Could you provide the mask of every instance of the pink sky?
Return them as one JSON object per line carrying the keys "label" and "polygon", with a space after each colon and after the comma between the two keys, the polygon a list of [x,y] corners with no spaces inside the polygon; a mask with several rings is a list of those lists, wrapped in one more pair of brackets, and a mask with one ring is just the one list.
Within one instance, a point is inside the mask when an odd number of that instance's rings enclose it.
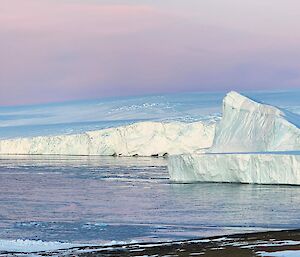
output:
{"label": "pink sky", "polygon": [[300,18],[298,14],[300,2],[295,0],[243,0],[212,0],[208,1],[190,0],[172,0],[156,1],[139,0],[107,1],[93,0],[1,0],[0,13],[0,105],[28,104],[79,99],[98,98],[110,96],[189,91],[207,91],[284,88],[300,88]]}

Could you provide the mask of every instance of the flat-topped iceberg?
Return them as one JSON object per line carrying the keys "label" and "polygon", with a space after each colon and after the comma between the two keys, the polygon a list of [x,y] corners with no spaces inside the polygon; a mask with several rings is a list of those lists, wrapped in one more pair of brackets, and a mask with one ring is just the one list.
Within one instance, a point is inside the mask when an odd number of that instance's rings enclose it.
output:
{"label": "flat-topped iceberg", "polygon": [[168,162],[168,167],[171,180],[179,182],[191,182],[195,181],[216,182],[234,182],[249,183],[272,184],[295,184],[300,185],[300,155],[294,151],[300,151],[300,141],[299,116],[272,106],[256,102],[235,92],[229,92],[223,100],[223,113],[222,118],[216,128],[213,145],[205,153],[197,154],[190,154],[171,156]]}
{"label": "flat-topped iceberg", "polygon": [[0,154],[44,154],[67,155],[106,155],[129,156],[162,156],[166,154],[173,154],[190,153],[203,150],[210,147],[212,144],[215,131],[215,123],[197,122],[190,123],[178,122],[141,122],[130,125],[94,131],[87,132],[79,134],[54,136],[46,136],[27,138],[0,140]]}
{"label": "flat-topped iceberg", "polygon": [[252,153],[220,154],[195,154],[171,156],[169,157],[168,168],[171,180],[177,182],[225,182],[265,184],[285,184],[300,185],[300,151],[299,154],[295,153]]}

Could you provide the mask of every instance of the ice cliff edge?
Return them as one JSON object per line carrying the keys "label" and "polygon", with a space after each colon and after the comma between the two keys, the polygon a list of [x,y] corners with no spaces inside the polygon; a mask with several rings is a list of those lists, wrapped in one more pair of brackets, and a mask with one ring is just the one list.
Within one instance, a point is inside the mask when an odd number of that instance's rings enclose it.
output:
{"label": "ice cliff edge", "polygon": [[77,155],[101,155],[132,156],[162,156],[165,154],[175,154],[190,153],[208,148],[212,145],[215,127],[215,123],[195,122],[189,123],[175,122],[140,122],[129,125],[87,132],[79,134],[66,135],[46,136],[0,140],[0,154],[30,154]]}
{"label": "ice cliff edge", "polygon": [[300,139],[299,116],[276,107],[260,103],[235,92],[229,92],[223,100],[223,112],[221,121],[217,124],[213,144],[205,153],[195,154],[187,154],[170,156],[168,162],[168,168],[171,180],[179,182],[231,182],[269,184],[291,184],[300,185]]}
{"label": "ice cliff edge", "polygon": [[300,118],[298,115],[285,111],[273,106],[257,102],[236,92],[232,91],[226,95],[223,101],[223,111],[222,118],[217,126],[215,135],[213,145],[209,151],[218,153],[225,152],[249,152],[272,151],[291,151],[300,149],[300,132],[299,125]]}

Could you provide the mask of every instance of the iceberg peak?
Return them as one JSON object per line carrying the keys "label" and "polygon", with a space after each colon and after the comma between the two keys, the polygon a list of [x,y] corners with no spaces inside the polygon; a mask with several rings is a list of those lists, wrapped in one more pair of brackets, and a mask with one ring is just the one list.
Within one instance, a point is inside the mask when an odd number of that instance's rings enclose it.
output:
{"label": "iceberg peak", "polygon": [[284,114],[280,109],[273,106],[257,102],[235,91],[232,91],[227,94],[223,100],[223,113],[225,113],[229,107],[229,109],[232,109],[241,110],[245,111],[256,112],[260,112],[264,114],[280,116],[284,115]]}
{"label": "iceberg peak", "polygon": [[250,101],[254,103],[255,103],[254,101],[247,97],[235,91],[229,91],[231,92],[227,93],[223,101],[225,102],[223,103],[226,103],[231,104],[229,103],[235,104],[242,103],[246,101]]}
{"label": "iceberg peak", "polygon": [[236,92],[232,91],[227,94],[223,101],[223,113],[222,118],[217,127],[213,145],[209,152],[250,152],[273,151],[292,151],[300,149],[300,130],[298,125],[300,120],[298,115],[290,113],[274,106],[269,105],[257,102]]}

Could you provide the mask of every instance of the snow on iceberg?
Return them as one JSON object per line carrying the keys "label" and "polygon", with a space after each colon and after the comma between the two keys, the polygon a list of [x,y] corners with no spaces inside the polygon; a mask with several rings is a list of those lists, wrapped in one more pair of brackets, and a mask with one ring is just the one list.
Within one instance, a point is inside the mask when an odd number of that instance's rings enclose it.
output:
{"label": "snow on iceberg", "polygon": [[43,136],[37,137],[0,140],[0,154],[44,154],[67,155],[107,155],[130,156],[162,156],[165,154],[173,154],[190,153],[208,148],[212,145],[215,131],[215,123],[195,122],[191,123],[177,122],[145,122],[135,123],[131,125],[94,131],[87,132],[79,134],[54,136]]}
{"label": "snow on iceberg", "polygon": [[300,117],[297,115],[269,105],[259,103],[252,100],[235,92],[230,92],[225,97],[223,101],[223,113],[222,118],[216,129],[216,133],[213,145],[209,152],[247,152],[270,151],[291,151],[300,149]]}
{"label": "snow on iceberg", "polygon": [[250,99],[235,92],[230,92],[225,97],[223,103],[223,116],[216,128],[213,146],[204,153],[198,154],[188,154],[173,156],[169,157],[168,167],[171,180],[179,182],[191,182],[195,181],[216,182],[234,182],[268,184],[295,184],[300,185],[300,141],[299,116],[269,105],[261,104]]}

